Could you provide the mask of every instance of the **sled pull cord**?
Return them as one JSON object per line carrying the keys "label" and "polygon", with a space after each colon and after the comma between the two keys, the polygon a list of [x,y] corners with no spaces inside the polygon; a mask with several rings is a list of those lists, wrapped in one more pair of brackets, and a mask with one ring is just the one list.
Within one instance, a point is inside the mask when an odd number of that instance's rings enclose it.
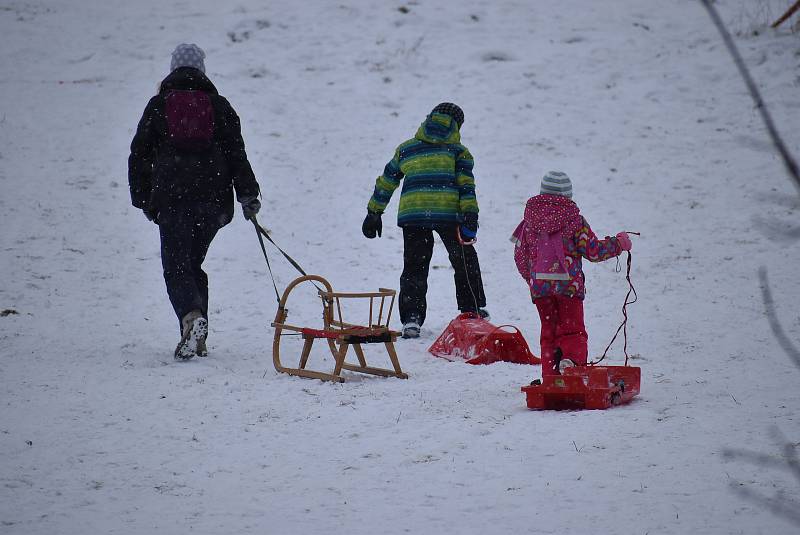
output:
{"label": "sled pull cord", "polygon": [[[626,295],[622,308],[623,320],[600,358],[596,361],[589,363],[589,365],[596,365],[606,358],[607,353],[616,339],[621,330],[623,333],[623,349],[625,357],[625,366],[627,366],[629,358],[627,351],[627,322],[628,318],[627,311],[627,306],[634,303],[638,300],[638,296],[632,283],[630,275],[631,271],[632,255],[628,250],[626,264],[626,279],[629,285],[629,289]],[[640,233],[636,232],[627,231],[628,234],[640,235]],[[633,300],[629,301],[632,293],[633,295]],[[616,269],[620,272],[619,263]]]}
{"label": "sled pull cord", "polygon": [[[276,295],[277,301],[280,303],[281,298],[275,281],[262,236],[264,237],[277,248],[280,253],[287,259],[292,266],[300,272],[303,276],[307,276],[307,274],[298,263],[276,244],[265,229],[258,223],[257,218],[253,215],[252,222],[255,228],[262,252],[266,261]],[[324,291],[317,284],[312,282],[319,291]]]}
{"label": "sled pull cord", "polygon": [[[465,256],[465,251],[464,247],[465,243],[462,243],[461,238],[459,233],[458,239],[461,249],[462,257],[462,261],[464,268],[465,277],[467,281],[467,284],[475,306],[475,313],[478,314],[479,309],[476,295],[472,287],[468,273],[466,261]],[[472,245],[473,241],[472,243],[465,245]],[[456,232],[459,232],[458,227]]]}
{"label": "sled pull cord", "polygon": [[273,285],[278,302],[280,303],[280,297],[271,267],[266,250],[261,233],[262,232],[267,233],[260,226],[257,222],[255,216],[252,219],[257,235],[268,269]]}

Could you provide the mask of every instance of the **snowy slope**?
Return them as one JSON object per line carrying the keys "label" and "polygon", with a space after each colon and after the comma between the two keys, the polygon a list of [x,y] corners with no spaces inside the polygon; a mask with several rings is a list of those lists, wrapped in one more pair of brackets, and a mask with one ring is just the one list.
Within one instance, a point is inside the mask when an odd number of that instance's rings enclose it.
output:
{"label": "snowy slope", "polygon": [[[235,2],[10,1],[0,4],[0,308],[19,312],[0,317],[0,533],[513,533],[792,533],[797,527],[745,493],[800,499],[786,462],[799,440],[800,372],[779,348],[766,321],[756,269],[766,265],[780,317],[792,340],[800,339],[797,243],[782,232],[797,225],[799,198],[767,140],[763,124],[699,1],[455,1]],[[208,74],[241,115],[248,152],[264,193],[263,222],[288,252],[343,291],[397,287],[402,261],[402,235],[393,224],[397,194],[386,213],[383,239],[366,241],[359,230],[373,183],[398,143],[410,137],[431,107],[442,100],[458,102],[467,113],[462,138],[474,155],[481,224],[478,248],[493,321],[518,325],[536,351],[539,325],[507,240],[545,171],[558,168],[572,176],[576,200],[598,235],[639,230],[633,253],[633,279],[640,301],[630,307],[629,348],[643,372],[642,394],[631,405],[607,411],[547,413],[527,411],[519,387],[539,375],[539,368],[504,364],[476,367],[434,359],[425,350],[456,313],[451,272],[441,245],[436,248],[430,280],[429,315],[422,339],[397,343],[408,381],[350,375],[343,385],[278,375],[270,362],[275,299],[253,230],[239,217],[217,236],[205,265],[211,281],[211,357],[186,363],[172,362],[177,327],[161,279],[157,229],[129,204],[126,175],[128,145],[145,104],[168,67],[170,50],[184,40],[204,47]],[[797,99],[800,40],[787,30],[763,30],[790,2],[717,1],[794,155],[800,155],[800,104]],[[586,318],[592,355],[601,353],[617,326],[627,285],[613,262],[587,266]],[[293,323],[318,319],[318,304],[310,291],[291,309]],[[275,255],[277,282],[284,287],[296,274]],[[759,464],[728,449],[741,449],[766,457]],[[328,367],[321,351],[313,362]]]}

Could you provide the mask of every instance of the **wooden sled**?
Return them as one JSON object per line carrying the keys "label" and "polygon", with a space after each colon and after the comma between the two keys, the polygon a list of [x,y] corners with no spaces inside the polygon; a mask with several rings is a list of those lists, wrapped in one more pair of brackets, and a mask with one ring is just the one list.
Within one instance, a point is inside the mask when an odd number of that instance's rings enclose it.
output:
{"label": "wooden sled", "polygon": [[[395,290],[380,288],[377,292],[359,293],[348,293],[334,292],[329,282],[321,276],[313,275],[306,275],[296,279],[289,284],[281,297],[275,319],[271,325],[275,328],[273,344],[273,362],[277,371],[308,378],[344,382],[341,372],[345,370],[370,374],[386,377],[395,377],[407,379],[408,375],[401,370],[394,343],[400,333],[390,330],[388,326],[396,294]],[[286,323],[288,312],[286,305],[290,294],[295,287],[306,281],[316,282],[324,286],[324,291],[317,286],[323,309],[323,329],[294,326]],[[297,368],[283,366],[280,359],[280,345],[282,337],[289,334],[283,331],[292,331],[302,336],[304,343]],[[336,363],[331,373],[306,369],[313,344],[316,339],[325,339]],[[345,322],[342,316],[342,300],[366,300],[369,299],[369,316],[366,325],[361,325]],[[368,366],[362,344],[384,343],[394,370]],[[346,356],[351,345],[359,363],[346,362]],[[387,298],[391,299],[387,307]]]}

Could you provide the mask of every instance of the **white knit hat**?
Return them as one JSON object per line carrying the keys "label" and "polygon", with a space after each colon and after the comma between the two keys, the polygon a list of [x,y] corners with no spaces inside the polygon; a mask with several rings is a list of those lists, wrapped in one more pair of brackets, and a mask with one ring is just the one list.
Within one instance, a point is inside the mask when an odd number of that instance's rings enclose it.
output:
{"label": "white knit hat", "polygon": [[571,199],[573,193],[571,180],[565,173],[558,171],[550,171],[542,178],[540,193],[545,194],[557,195],[564,196]]}
{"label": "white knit hat", "polygon": [[204,59],[206,55],[202,49],[195,44],[189,44],[183,43],[178,45],[172,53],[170,72],[182,67],[190,67],[195,68],[205,73]]}

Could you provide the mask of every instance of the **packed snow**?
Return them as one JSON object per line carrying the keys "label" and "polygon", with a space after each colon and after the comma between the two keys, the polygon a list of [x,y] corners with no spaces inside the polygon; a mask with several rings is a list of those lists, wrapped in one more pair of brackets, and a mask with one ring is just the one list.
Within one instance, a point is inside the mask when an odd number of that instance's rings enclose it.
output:
{"label": "packed snow", "polygon": [[[757,271],[765,266],[779,321],[795,345],[800,339],[797,232],[800,200],[770,142],[757,109],[700,1],[381,1],[165,2],[10,0],[0,5],[0,354],[0,534],[268,533],[527,533],[774,534],[797,532],[800,479],[791,469],[800,443],[800,374],[770,330]],[[642,368],[641,393],[632,403],[604,411],[530,412],[519,388],[540,375],[539,367],[501,363],[478,367],[433,357],[426,350],[456,313],[451,267],[441,244],[437,244],[429,280],[428,317],[420,338],[396,343],[406,380],[347,373],[342,385],[276,373],[271,351],[276,299],[253,228],[240,215],[216,237],[206,260],[211,294],[209,358],[176,363],[172,357],[179,331],[162,280],[157,228],[130,205],[126,169],[129,144],[145,105],[168,70],[171,50],[183,41],[205,48],[207,74],[240,114],[247,151],[263,192],[262,222],[288,254],[344,292],[397,288],[402,264],[402,234],[394,224],[399,190],[384,217],[384,237],[367,241],[359,230],[375,180],[399,143],[410,137],[435,103],[452,100],[466,111],[462,140],[473,154],[481,224],[477,247],[493,323],[517,325],[537,353],[539,319],[515,267],[510,236],[545,172],[558,169],[572,176],[576,202],[599,236],[635,230],[631,275],[640,299],[628,308],[629,363]],[[716,1],[793,155],[800,156],[800,40],[791,20],[775,31],[767,26],[793,2],[720,0]],[[591,356],[600,355],[620,323],[627,282],[614,261],[587,265],[586,313]],[[289,320],[295,325],[318,325],[321,308],[312,288],[292,295]],[[271,248],[271,262],[281,291],[298,273]],[[309,364],[330,370],[332,359],[320,349]],[[368,360],[387,366],[385,354],[368,346]],[[624,362],[620,342],[611,350],[611,364]],[[286,360],[299,351],[299,340],[287,340]]]}

